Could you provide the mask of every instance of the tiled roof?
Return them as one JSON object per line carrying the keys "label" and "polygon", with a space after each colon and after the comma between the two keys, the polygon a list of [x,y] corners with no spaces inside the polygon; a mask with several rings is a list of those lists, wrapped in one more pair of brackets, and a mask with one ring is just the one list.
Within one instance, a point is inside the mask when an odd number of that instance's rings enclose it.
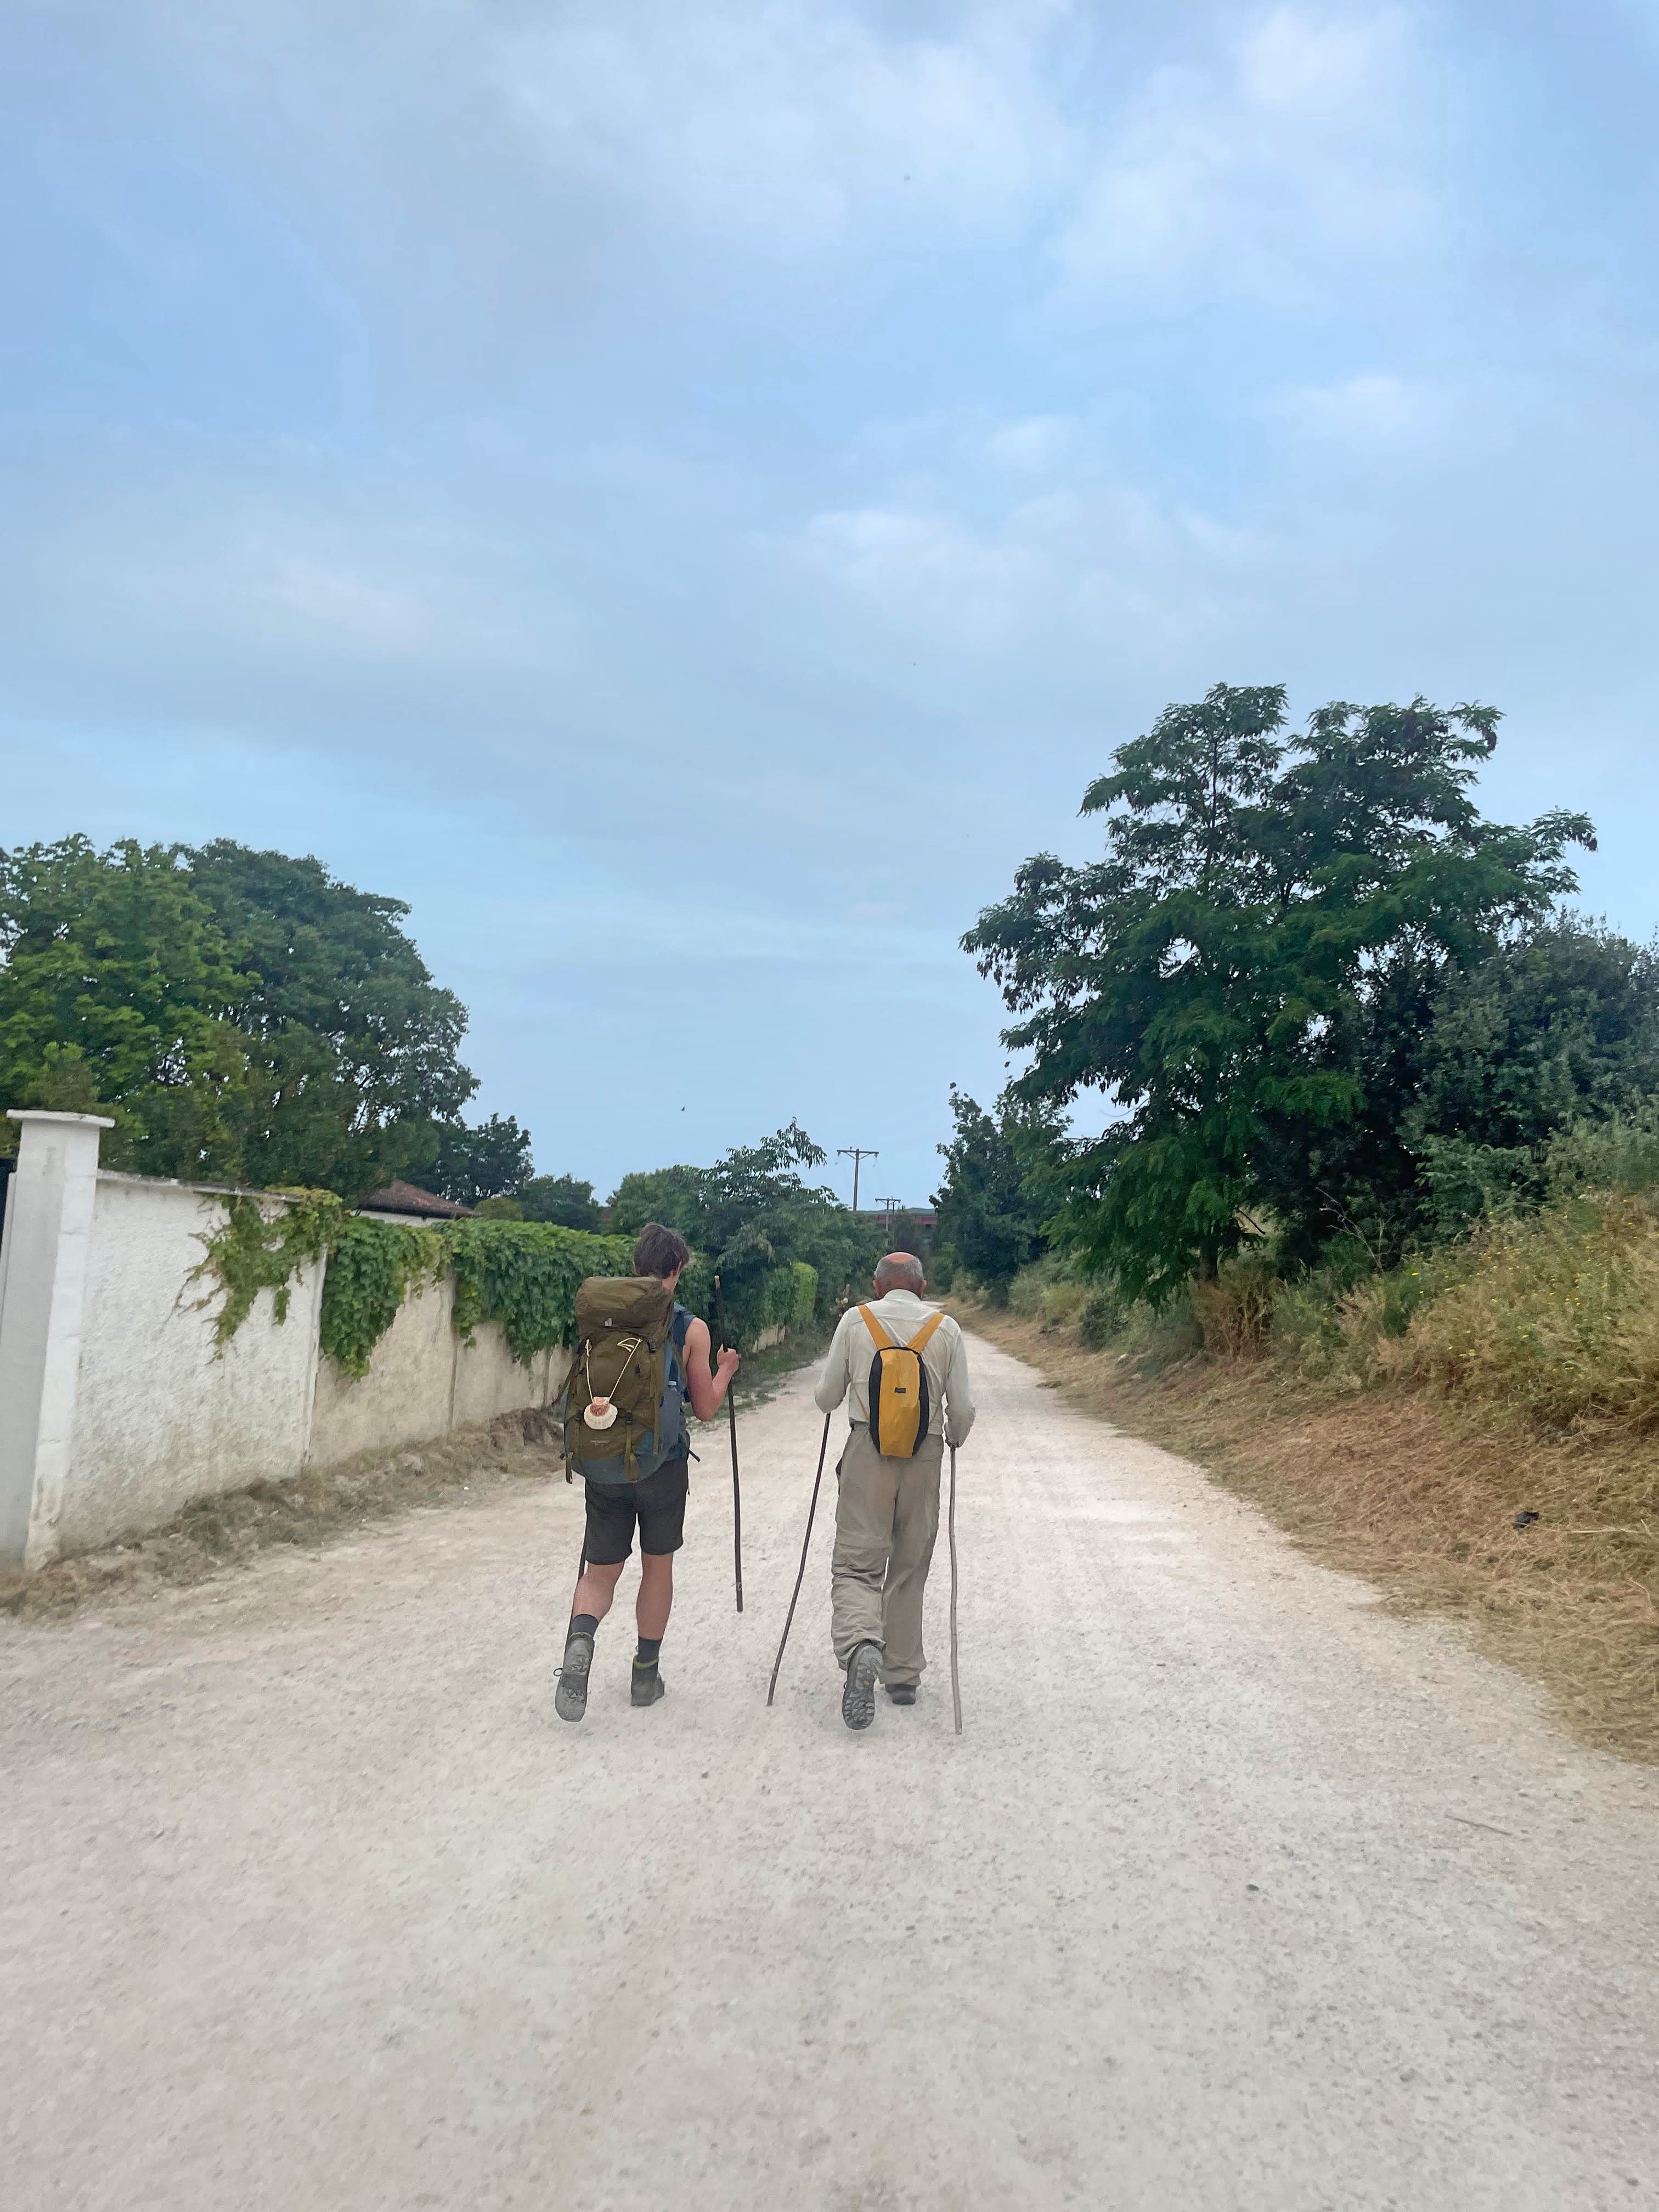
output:
{"label": "tiled roof", "polygon": [[404,1181],[395,1180],[384,1188],[376,1191],[360,1201],[358,1210],[447,1218],[471,1217],[472,1209],[424,1190]]}

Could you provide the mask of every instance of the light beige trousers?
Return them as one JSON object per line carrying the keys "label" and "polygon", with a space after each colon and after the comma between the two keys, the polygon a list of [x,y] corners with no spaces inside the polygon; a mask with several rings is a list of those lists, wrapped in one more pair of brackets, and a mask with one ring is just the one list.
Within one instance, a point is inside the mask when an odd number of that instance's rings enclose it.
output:
{"label": "light beige trousers", "polygon": [[843,1668],[855,1647],[866,1640],[883,1647],[884,1680],[890,1684],[915,1684],[923,1670],[922,1619],[925,1589],[939,1523],[944,1439],[938,1434],[925,1438],[913,1459],[884,1458],[871,1446],[866,1425],[853,1425],[838,1469],[836,1534],[832,1562],[832,1640],[837,1662]]}

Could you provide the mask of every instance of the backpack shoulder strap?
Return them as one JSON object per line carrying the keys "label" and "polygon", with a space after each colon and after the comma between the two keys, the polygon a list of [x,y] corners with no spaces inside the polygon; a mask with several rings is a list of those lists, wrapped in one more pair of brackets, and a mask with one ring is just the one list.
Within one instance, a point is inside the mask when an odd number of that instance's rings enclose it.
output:
{"label": "backpack shoulder strap", "polygon": [[869,1304],[861,1304],[858,1310],[878,1350],[895,1349],[894,1341],[876,1317]]}
{"label": "backpack shoulder strap", "polygon": [[933,1335],[945,1317],[943,1312],[935,1310],[927,1319],[909,1341],[908,1348],[919,1354]]}

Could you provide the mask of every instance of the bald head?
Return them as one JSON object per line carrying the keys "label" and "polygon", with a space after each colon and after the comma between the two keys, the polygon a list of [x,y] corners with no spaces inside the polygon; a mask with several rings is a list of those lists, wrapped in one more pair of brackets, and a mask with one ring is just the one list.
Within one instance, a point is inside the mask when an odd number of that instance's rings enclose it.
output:
{"label": "bald head", "polygon": [[873,1278],[874,1288],[878,1297],[884,1296],[890,1291],[902,1288],[919,1295],[926,1287],[925,1271],[920,1259],[905,1252],[893,1252],[884,1256],[878,1264]]}

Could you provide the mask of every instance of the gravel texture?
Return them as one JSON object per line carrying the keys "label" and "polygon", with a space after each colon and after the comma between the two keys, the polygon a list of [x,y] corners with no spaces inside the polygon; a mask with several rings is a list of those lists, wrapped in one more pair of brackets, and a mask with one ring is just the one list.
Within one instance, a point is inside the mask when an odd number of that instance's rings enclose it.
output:
{"label": "gravel texture", "polygon": [[1659,2203],[1659,1776],[1570,1747],[1541,1722],[1533,1692],[1432,1626],[1385,1618],[1366,1586],[1311,1565],[1184,1462],[1067,1410],[1017,1360],[972,1346],[983,1412],[960,1467],[963,1738],[951,1733],[942,1537],[930,1600],[933,1662],[916,1706],[849,1735],[828,1648],[829,1481],[775,1709],[763,1692],[798,1553],[819,1430],[803,1376],[744,1425],[746,1614],[732,1614],[725,1431],[706,1433],[659,1707],[629,1706],[631,1623],[620,1610],[601,1632],[586,1720],[555,1719],[551,1679],[580,1540],[577,1493],[556,1482],[422,1513],[316,1554],[271,1555],[217,1583],[118,1601],[61,1626],[0,1623],[1,2194],[21,2212],[537,2207],[538,2212],[953,2212],[1072,2205],[1127,2212],[1571,2212]]}

